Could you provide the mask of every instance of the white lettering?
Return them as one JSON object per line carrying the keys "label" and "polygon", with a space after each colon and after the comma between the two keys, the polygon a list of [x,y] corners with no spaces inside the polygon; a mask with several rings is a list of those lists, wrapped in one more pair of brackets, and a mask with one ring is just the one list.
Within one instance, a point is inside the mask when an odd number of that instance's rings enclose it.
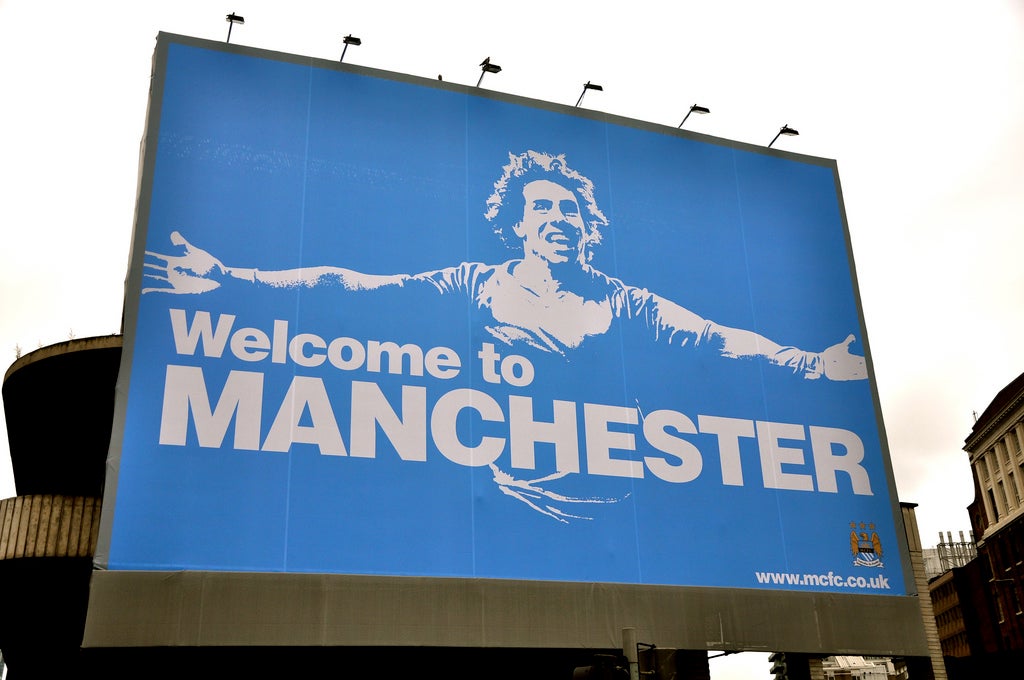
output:
{"label": "white lettering", "polygon": [[445,347],[435,347],[428,350],[425,359],[425,365],[427,373],[436,378],[443,379],[450,379],[455,377],[459,374],[461,366],[461,362],[457,353],[452,349]]}
{"label": "white lettering", "polygon": [[504,422],[505,418],[500,406],[491,396],[476,390],[462,388],[450,391],[441,397],[436,403],[431,416],[431,431],[434,442],[438,449],[446,458],[458,464],[472,467],[485,466],[495,461],[501,454],[505,446],[505,439],[496,437],[482,437],[480,443],[474,447],[463,444],[458,437],[456,425],[459,413],[466,408],[476,410],[484,421],[495,422]]}
{"label": "white lettering", "polygon": [[423,352],[419,346],[411,343],[400,346],[393,342],[368,341],[367,346],[367,370],[374,372],[381,372],[381,357],[385,354],[388,358],[388,372],[392,374],[403,374],[403,357],[409,357],[409,375],[423,376]]}
{"label": "white lettering", "polygon": [[805,465],[804,450],[797,448],[780,446],[779,439],[796,440],[804,440],[804,429],[802,425],[757,421],[756,426],[761,462],[763,481],[765,488],[771,488],[810,491],[814,490],[813,475],[785,472],[781,469],[784,464],[793,465]]}
{"label": "white lettering", "polygon": [[533,365],[527,358],[519,355],[509,355],[502,360],[501,365],[501,374],[503,379],[509,384],[518,387],[522,387],[527,386],[532,383],[535,374]]}
{"label": "white lettering", "polygon": [[235,332],[231,338],[230,345],[232,353],[240,360],[253,362],[262,360],[268,356],[271,345],[269,337],[264,332],[254,328],[243,328]]}
{"label": "white lettering", "polygon": [[611,449],[617,449],[631,451],[635,450],[635,438],[632,433],[619,431],[609,431],[608,423],[638,424],[637,409],[585,403],[584,408],[587,462],[588,472],[592,474],[637,478],[643,478],[643,464],[638,460],[616,459],[611,458]]}
{"label": "white lettering", "polygon": [[643,421],[643,430],[646,440],[655,448],[679,460],[679,464],[672,464],[664,458],[645,457],[644,461],[648,469],[662,480],[675,483],[684,483],[692,481],[698,477],[702,469],[703,463],[700,452],[694,444],[668,433],[666,428],[671,428],[682,434],[697,434],[697,429],[691,420],[681,413],[669,410],[659,410],[649,413]]}
{"label": "white lettering", "polygon": [[[873,495],[864,443],[855,432],[838,428],[701,415],[693,419],[675,410],[656,410],[644,415],[639,409],[583,402],[583,429],[581,434],[577,402],[554,400],[540,408],[551,420],[535,418],[536,400],[531,396],[511,395],[504,405],[485,392],[461,387],[440,395],[430,412],[429,434],[427,387],[407,385],[388,389],[394,405],[375,382],[350,381],[347,394],[350,449],[346,447],[322,377],[293,376],[261,448],[264,374],[231,370],[212,404],[202,367],[167,365],[158,442],[163,445],[185,446],[192,430],[201,448],[220,448],[232,426],[234,450],[288,452],[294,443],[317,445],[321,454],[376,459],[380,433],[403,461],[426,461],[431,447],[458,465],[477,467],[497,462],[508,444],[511,468],[537,470],[537,449],[552,457],[558,473],[581,473],[581,446],[585,449],[587,474],[640,479],[646,470],[663,482],[678,484],[696,481],[716,443],[723,485],[744,486],[742,447],[757,448],[764,488],[839,494],[840,473],[850,480],[843,488],[857,495]],[[235,316],[171,309],[169,313],[174,347],[179,355],[220,359],[229,347],[229,358],[250,363],[264,361],[313,369],[328,364],[341,371],[362,370],[449,380],[459,375],[463,364],[457,351],[440,345],[425,350],[416,344],[337,337],[329,341],[314,333],[289,334],[289,321],[276,319],[270,332],[248,326],[233,331]],[[478,379],[484,383],[526,387],[535,379],[535,367],[526,357],[512,354],[502,357],[492,343],[481,343]],[[505,431],[485,423],[505,423]],[[643,438],[636,442],[638,426]]]}
{"label": "white lettering", "polygon": [[[342,370],[355,370],[361,367],[364,363],[366,354],[363,345],[358,341],[354,339],[346,337],[340,337],[333,340],[328,347],[328,359],[333,366]],[[350,354],[349,360],[344,358],[346,348]]]}
{"label": "white lettering", "polygon": [[272,363],[279,364],[286,364],[286,352],[288,343],[287,339],[288,335],[288,322],[285,320],[275,320],[273,328],[272,359]]}
{"label": "white lettering", "polygon": [[192,324],[186,328],[186,320],[185,311],[180,309],[170,309],[171,327],[177,354],[193,356],[198,343],[202,339],[204,357],[220,358],[231,331],[235,315],[219,314],[216,331],[212,330],[210,313],[205,311],[197,311],[194,316]]}
{"label": "white lettering", "polygon": [[[863,443],[856,434],[847,430],[825,427],[809,426],[818,491],[833,493],[838,493],[836,474],[840,470],[846,473],[850,478],[854,494],[861,495],[873,495],[868,474],[861,464],[865,453]],[[847,452],[843,455],[835,455],[833,445],[842,446]]]}
{"label": "white lettering", "polygon": [[426,387],[403,386],[401,402],[402,417],[400,419],[376,383],[353,381],[351,407],[351,457],[373,458],[376,454],[376,428],[378,424],[402,460],[413,461],[425,461],[427,452],[426,433]]}
{"label": "white lettering", "polygon": [[318,336],[311,334],[298,334],[293,338],[289,344],[289,355],[296,364],[305,367],[315,367],[320,365],[326,360],[326,355],[321,353],[306,355],[303,349],[308,346],[320,350],[326,349],[326,344],[323,339]]}
{"label": "white lettering", "polygon": [[[295,376],[284,399],[263,445],[263,451],[288,452],[292,443],[304,443],[318,446],[322,455],[346,455],[346,450],[339,431],[335,417],[322,380],[314,377]],[[308,426],[300,425],[303,415],[308,411],[312,425]]]}
{"label": "white lettering", "polygon": [[198,442],[201,447],[220,448],[233,415],[235,420],[234,448],[241,450],[258,450],[261,422],[263,374],[231,370],[215,409],[211,409],[203,371],[198,367],[167,365],[159,440],[159,444],[185,446],[190,412],[195,426]]}
{"label": "white lettering", "polygon": [[555,447],[556,469],[560,472],[579,472],[579,454],[576,406],[575,402],[553,401],[553,422],[538,422],[533,419],[533,401],[530,397],[510,396],[509,401],[510,441],[512,467],[526,469],[535,469],[535,443],[540,442],[553,443]]}
{"label": "white lettering", "polygon": [[496,369],[497,363],[500,357],[494,350],[494,345],[490,343],[483,343],[481,351],[477,355],[481,362],[482,376],[485,381],[492,384],[498,384],[501,380]]}
{"label": "white lettering", "polygon": [[722,481],[724,485],[743,486],[743,478],[741,462],[739,441],[739,437],[755,438],[754,421],[724,417],[698,415],[698,422],[701,433],[715,434],[718,438]]}

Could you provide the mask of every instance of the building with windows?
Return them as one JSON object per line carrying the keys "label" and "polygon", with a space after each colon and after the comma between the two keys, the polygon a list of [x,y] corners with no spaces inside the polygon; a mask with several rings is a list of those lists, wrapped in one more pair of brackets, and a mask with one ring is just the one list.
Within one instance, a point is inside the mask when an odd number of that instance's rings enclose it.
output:
{"label": "building with windows", "polygon": [[929,589],[947,670],[951,679],[981,677],[1024,667],[1024,490],[1024,377],[1023,373],[1001,390],[977,419],[963,446],[968,455],[975,487],[975,499],[968,507],[977,557],[965,563],[960,558],[970,553],[961,546],[954,546],[951,568],[945,568],[941,575],[930,580]]}
{"label": "building with windows", "polygon": [[[939,533],[939,542],[936,547],[924,550],[924,561],[935,619],[944,657],[962,658],[971,656],[971,649],[981,649],[979,642],[978,612],[985,609],[985,601],[971,602],[971,594],[982,591],[982,580],[977,577],[978,565],[976,561],[977,550],[973,535],[968,542],[963,531],[959,531],[959,541],[954,541],[952,532]],[[966,607],[961,604],[961,598],[968,600]]]}
{"label": "building with windows", "polygon": [[1024,427],[1024,373],[1001,390],[978,419],[963,446],[968,454],[977,492],[975,500],[968,509],[978,548],[978,556],[995,612],[998,650],[1024,650],[1024,551]]}
{"label": "building with windows", "polygon": [[1024,440],[1024,373],[1000,391],[976,422],[963,448],[968,452],[973,473],[981,492],[980,501],[985,513],[985,535],[978,534],[982,541],[1006,527],[1019,517],[1024,506],[1024,452],[1021,445]]}
{"label": "building with windows", "polygon": [[835,656],[824,660],[823,667],[823,677],[827,680],[904,680],[908,677],[906,669],[898,664],[894,663],[892,659],[860,656]]}
{"label": "building with windows", "polygon": [[963,566],[952,568],[930,582],[929,586],[942,652],[948,666],[962,665],[971,658],[977,659],[998,653],[999,649],[996,633],[996,619],[993,614],[994,603],[988,592],[989,585],[980,560],[975,560]]}

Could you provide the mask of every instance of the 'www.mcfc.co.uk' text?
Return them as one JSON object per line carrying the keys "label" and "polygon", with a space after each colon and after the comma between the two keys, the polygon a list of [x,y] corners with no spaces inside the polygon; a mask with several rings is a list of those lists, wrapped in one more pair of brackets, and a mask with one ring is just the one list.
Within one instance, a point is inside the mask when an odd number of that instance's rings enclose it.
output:
{"label": "'www.mcfc.co.uk' text", "polygon": [[811,573],[804,574],[780,572],[755,572],[756,581],[760,584],[831,587],[837,588],[878,589],[886,590],[890,588],[888,577],[880,575],[872,577],[858,576],[844,576],[830,572],[817,574]]}

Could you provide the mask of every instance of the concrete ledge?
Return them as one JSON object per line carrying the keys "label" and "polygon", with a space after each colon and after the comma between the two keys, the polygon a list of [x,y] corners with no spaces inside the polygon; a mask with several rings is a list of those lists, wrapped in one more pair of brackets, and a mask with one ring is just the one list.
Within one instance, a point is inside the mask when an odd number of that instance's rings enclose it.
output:
{"label": "concrete ledge", "polygon": [[108,336],[100,336],[69,340],[51,345],[45,346],[18,357],[5,373],[4,382],[20,369],[40,361],[56,356],[77,352],[99,349],[120,349],[123,344],[123,336],[119,334],[113,334]]}
{"label": "concrete ledge", "polygon": [[0,560],[41,557],[92,557],[95,552],[100,518],[101,502],[98,498],[41,495],[11,497],[0,501]]}

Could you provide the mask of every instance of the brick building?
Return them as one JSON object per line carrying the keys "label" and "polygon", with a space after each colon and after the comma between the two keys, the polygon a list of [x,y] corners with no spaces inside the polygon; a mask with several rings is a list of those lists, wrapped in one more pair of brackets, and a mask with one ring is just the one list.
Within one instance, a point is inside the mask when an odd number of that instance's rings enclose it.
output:
{"label": "brick building", "polygon": [[930,582],[929,587],[944,657],[950,678],[972,678],[994,673],[1019,672],[1024,666],[1024,490],[1024,377],[1023,373],[1001,390],[977,419],[963,446],[969,458],[975,489],[975,500],[967,507],[977,548],[977,558],[948,570]]}

